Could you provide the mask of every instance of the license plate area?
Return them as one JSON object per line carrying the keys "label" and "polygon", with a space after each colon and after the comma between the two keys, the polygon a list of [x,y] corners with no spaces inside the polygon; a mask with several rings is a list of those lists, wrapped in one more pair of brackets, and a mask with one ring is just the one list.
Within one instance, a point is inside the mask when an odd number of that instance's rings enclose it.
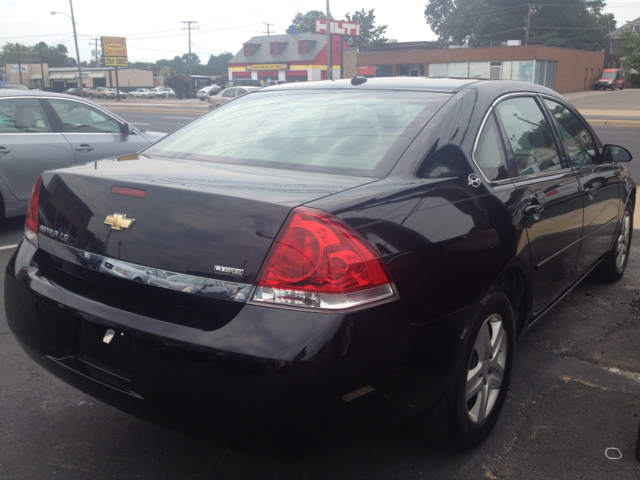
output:
{"label": "license plate area", "polygon": [[129,381],[131,377],[133,344],[133,336],[122,331],[89,321],[82,320],[78,348],[77,359],[88,365]]}

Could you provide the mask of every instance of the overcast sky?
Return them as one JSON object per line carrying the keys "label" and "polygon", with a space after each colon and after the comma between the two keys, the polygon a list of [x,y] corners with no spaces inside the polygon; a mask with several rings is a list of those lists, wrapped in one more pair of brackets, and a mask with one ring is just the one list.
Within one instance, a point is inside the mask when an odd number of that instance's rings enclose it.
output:
{"label": "overcast sky", "polygon": [[[189,2],[175,1],[152,2],[117,0],[101,1],[77,0],[73,2],[81,60],[90,60],[93,39],[102,36],[125,36],[127,40],[130,61],[153,61],[163,58],[172,58],[188,51],[188,36],[182,21],[198,21],[199,30],[192,31],[192,50],[205,64],[210,54],[226,52],[238,53],[244,42],[253,36],[267,34],[267,22],[272,33],[283,34],[297,12],[306,12],[310,10],[326,10],[326,0],[285,0],[193,1]],[[71,20],[62,14],[50,15],[51,10],[70,14],[69,0],[0,0],[0,46],[8,42],[29,45],[44,41],[52,46],[61,43],[67,46],[70,56],[75,57]],[[425,2],[410,0],[330,0],[332,17],[343,20],[346,12],[352,13],[361,9],[375,9],[376,25],[388,25],[386,37],[400,41],[436,40],[424,19]],[[640,16],[640,0],[611,0],[604,11],[615,14],[618,27]]]}

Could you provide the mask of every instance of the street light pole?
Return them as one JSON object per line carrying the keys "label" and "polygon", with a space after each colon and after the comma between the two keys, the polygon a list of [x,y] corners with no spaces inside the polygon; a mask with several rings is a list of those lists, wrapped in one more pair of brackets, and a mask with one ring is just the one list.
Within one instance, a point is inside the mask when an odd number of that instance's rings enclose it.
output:
{"label": "street light pole", "polygon": [[327,32],[327,80],[333,80],[333,61],[332,56],[331,33],[331,28],[330,11],[329,0],[326,0],[327,20],[326,26]]}
{"label": "street light pole", "polygon": [[69,0],[70,5],[71,17],[63,12],[52,11],[51,14],[54,15],[58,13],[68,16],[71,20],[73,29],[74,39],[76,53],[78,72],[78,86],[80,90],[80,95],[84,98],[84,91],[82,85],[82,77],[79,52],[77,37],[76,29],[73,10],[72,0]]}

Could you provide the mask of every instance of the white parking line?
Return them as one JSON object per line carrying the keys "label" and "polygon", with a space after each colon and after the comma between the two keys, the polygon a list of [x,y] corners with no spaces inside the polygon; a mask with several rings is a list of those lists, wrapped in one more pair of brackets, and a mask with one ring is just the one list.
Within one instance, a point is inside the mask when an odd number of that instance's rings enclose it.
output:
{"label": "white parking line", "polygon": [[191,120],[194,118],[192,117],[161,117],[164,119],[178,119],[187,120]]}
{"label": "white parking line", "polygon": [[0,246],[0,250],[6,250],[8,249],[15,248],[19,245],[17,244],[14,245]]}
{"label": "white parking line", "polygon": [[142,123],[131,123],[134,125],[143,125],[148,126],[152,124]]}

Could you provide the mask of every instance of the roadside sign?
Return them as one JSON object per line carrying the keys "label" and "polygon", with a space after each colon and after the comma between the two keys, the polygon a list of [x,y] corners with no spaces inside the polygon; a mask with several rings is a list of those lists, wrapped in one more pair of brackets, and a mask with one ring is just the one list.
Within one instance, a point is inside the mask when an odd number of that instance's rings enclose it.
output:
{"label": "roadside sign", "polygon": [[[331,20],[331,35],[354,36],[360,36],[361,23],[351,22],[337,21]],[[314,19],[314,33],[323,34],[327,33],[326,27],[327,21],[324,19]]]}
{"label": "roadside sign", "polygon": [[121,67],[128,66],[128,60],[126,42],[126,38],[122,37],[101,37],[105,66],[110,66]]}

